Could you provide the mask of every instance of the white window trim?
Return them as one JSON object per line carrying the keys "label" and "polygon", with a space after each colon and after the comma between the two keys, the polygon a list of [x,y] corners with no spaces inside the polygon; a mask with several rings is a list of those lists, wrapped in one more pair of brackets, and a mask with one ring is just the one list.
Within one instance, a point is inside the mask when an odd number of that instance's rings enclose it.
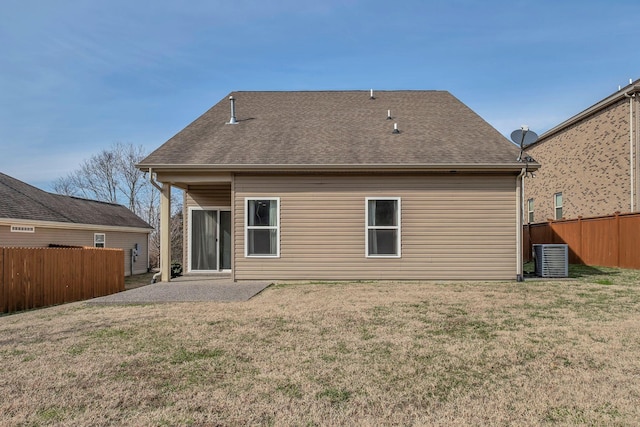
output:
{"label": "white window trim", "polygon": [[533,222],[534,212],[534,203],[535,203],[533,198],[531,198],[527,200],[527,221],[528,223],[532,223]]}
{"label": "white window trim", "polygon": [[[559,219],[557,216],[557,212],[558,208],[562,209],[563,210],[563,205],[564,201],[563,194],[562,192],[556,192],[558,193],[554,193],[554,219],[558,220],[562,219],[562,218],[564,214],[564,212],[562,212],[563,215],[562,214]],[[560,195],[562,199],[562,203],[561,205],[557,205],[557,196]]]}
{"label": "white window trim", "polygon": [[[252,197],[244,197],[244,248],[245,258],[280,258],[280,207],[281,209],[280,197],[264,196],[256,196]],[[277,214],[276,218],[277,222],[276,226],[248,226],[248,217],[249,213],[248,204],[252,200],[262,200],[277,201]],[[276,239],[276,255],[266,255],[262,254],[258,255],[251,255],[248,251],[249,243],[248,241],[249,231],[253,229],[275,229],[277,234]]]}
{"label": "white window trim", "polygon": [[99,235],[103,236],[103,242],[100,242],[103,244],[102,248],[106,248],[106,233],[94,233],[94,248],[98,248],[100,247],[96,246],[98,242],[96,240],[97,236],[99,236]]}
{"label": "white window trim", "polygon": [[[364,249],[366,258],[401,258],[402,254],[401,245],[401,219],[402,215],[401,204],[401,197],[390,197],[379,196],[375,197],[365,197],[365,216],[364,220],[365,224],[365,247]],[[397,201],[397,226],[369,226],[368,222],[369,212],[369,200],[393,200]],[[369,229],[397,229],[397,254],[393,255],[388,255],[384,254],[380,255],[373,255],[369,254]]]}

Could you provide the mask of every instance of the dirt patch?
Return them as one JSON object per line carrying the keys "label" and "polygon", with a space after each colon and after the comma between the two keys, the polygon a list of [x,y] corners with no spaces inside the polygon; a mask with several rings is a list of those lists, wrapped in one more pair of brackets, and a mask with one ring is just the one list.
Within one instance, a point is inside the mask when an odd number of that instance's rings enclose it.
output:
{"label": "dirt patch", "polygon": [[129,276],[125,277],[125,290],[128,290],[137,288],[151,284],[152,278],[155,273],[151,272],[153,273],[148,273]]}

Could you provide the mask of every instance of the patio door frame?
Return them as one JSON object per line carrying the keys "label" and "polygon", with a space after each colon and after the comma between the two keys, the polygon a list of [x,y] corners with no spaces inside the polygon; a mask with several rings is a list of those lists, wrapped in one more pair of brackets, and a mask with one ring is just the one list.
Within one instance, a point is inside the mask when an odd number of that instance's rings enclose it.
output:
{"label": "patio door frame", "polygon": [[[231,214],[231,207],[226,207],[190,206],[188,209],[188,227],[187,232],[188,236],[187,241],[188,248],[187,265],[187,273],[230,273],[232,269],[221,269],[220,260],[222,252],[220,233],[221,231],[221,226],[220,221],[222,212],[228,212]],[[192,237],[193,215],[193,211],[206,211],[215,212],[216,225],[215,230],[215,238],[216,270],[192,270],[192,260],[193,242]],[[231,248],[231,253],[233,250],[233,241],[232,236],[230,236]],[[230,235],[233,231],[232,223],[230,224]],[[229,215],[231,222],[232,220],[231,215]]]}

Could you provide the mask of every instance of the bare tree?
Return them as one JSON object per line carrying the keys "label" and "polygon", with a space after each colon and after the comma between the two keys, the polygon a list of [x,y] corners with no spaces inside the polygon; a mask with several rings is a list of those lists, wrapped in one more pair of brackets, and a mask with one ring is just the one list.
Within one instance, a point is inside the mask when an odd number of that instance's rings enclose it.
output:
{"label": "bare tree", "polygon": [[[80,167],[67,175],[56,180],[53,185],[54,191],[61,194],[120,204],[124,205],[154,228],[150,238],[149,254],[151,267],[157,267],[159,263],[160,193],[150,182],[143,172],[134,166],[146,157],[146,153],[142,145],[115,143],[109,149],[105,149],[81,163]],[[171,226],[173,259],[182,262],[182,205],[180,192],[172,192],[172,213]],[[174,242],[180,241],[180,248]]]}
{"label": "bare tree", "polygon": [[[172,198],[172,205],[177,206],[170,220],[171,252],[172,257],[171,262],[177,262],[182,264],[183,260],[183,215],[181,207],[183,205],[177,200]],[[159,267],[160,249],[160,236],[158,232],[160,225],[159,215],[157,215],[153,225],[155,230],[151,235],[149,241],[150,264],[153,269]]]}
{"label": "bare tree", "polygon": [[144,147],[131,144],[115,143],[110,148],[106,149],[84,161],[78,169],[55,181],[53,187],[56,193],[115,203],[123,204],[143,218],[139,209],[143,192],[148,192],[151,186],[147,185],[143,172],[134,166],[145,157]]}

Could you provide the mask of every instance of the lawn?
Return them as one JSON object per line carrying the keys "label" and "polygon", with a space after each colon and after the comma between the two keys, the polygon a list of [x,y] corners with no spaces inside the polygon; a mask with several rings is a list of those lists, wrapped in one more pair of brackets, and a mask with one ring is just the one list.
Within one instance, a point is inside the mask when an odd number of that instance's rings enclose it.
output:
{"label": "lawn", "polygon": [[583,267],[572,269],[572,280],[528,280],[523,283],[509,282],[394,282],[278,284],[246,303],[191,303],[125,306],[99,306],[76,303],[0,317],[0,425],[198,425],[577,425],[637,425],[640,415],[640,271]]}

